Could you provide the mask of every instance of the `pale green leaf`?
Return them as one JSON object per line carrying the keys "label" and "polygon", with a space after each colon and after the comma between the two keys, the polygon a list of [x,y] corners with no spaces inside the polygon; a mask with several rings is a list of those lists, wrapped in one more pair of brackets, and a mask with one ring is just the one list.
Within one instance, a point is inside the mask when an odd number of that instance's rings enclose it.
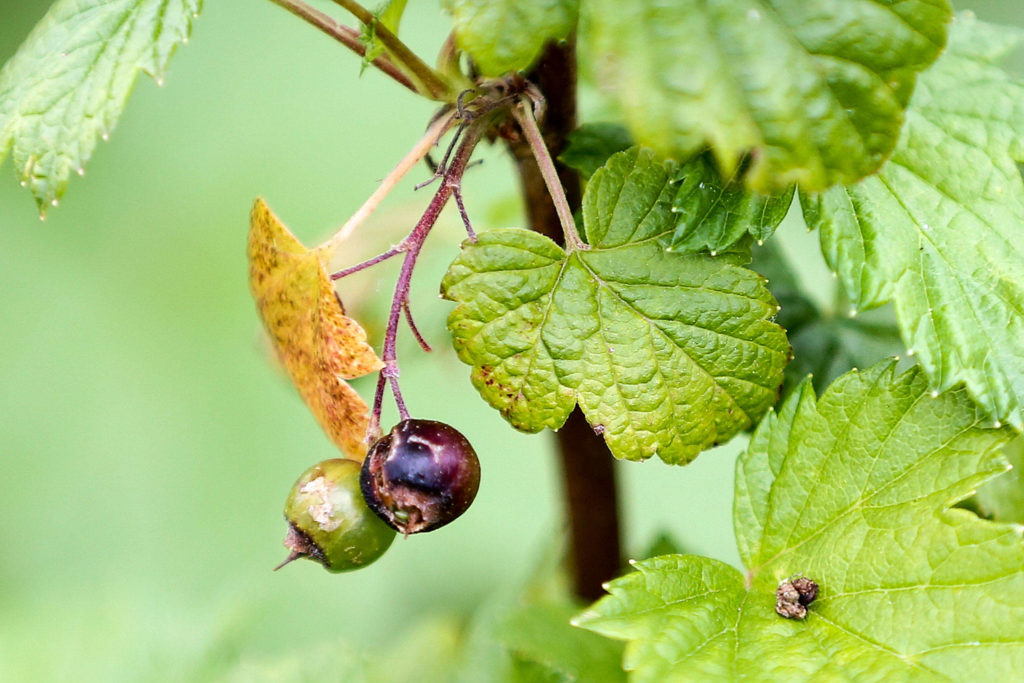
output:
{"label": "pale green leaf", "polygon": [[947,53],[922,77],[907,114],[907,124],[895,154],[878,175],[850,187],[834,188],[821,195],[801,197],[808,224],[819,228],[823,252],[855,307],[864,309],[892,299],[908,353],[916,353],[937,391],[964,383],[973,397],[995,418],[1024,427],[1024,245],[1024,183],[1015,160],[1024,160],[1024,85],[1010,78],[993,62],[1019,41],[1022,32],[986,25],[963,16],[956,19]]}
{"label": "pale green leaf", "polygon": [[727,439],[754,422],[775,400],[789,351],[784,332],[770,320],[778,309],[760,277],[740,265],[743,256],[671,253],[665,247],[677,222],[672,207],[680,184],[672,176],[673,165],[661,162],[648,150],[633,149],[616,155],[588,183],[581,212],[590,248],[567,253],[548,238],[526,230],[506,229],[483,233],[475,243],[467,242],[441,284],[443,295],[460,303],[448,320],[459,357],[473,367],[471,379],[484,398],[520,430],[559,429],[576,403],[618,458],[640,460],[657,454],[668,463],[686,463],[702,450]]}
{"label": "pale green leaf", "polygon": [[15,167],[23,184],[29,187],[43,212],[61,197],[72,173],[81,173],[99,137],[107,138],[115,126],[140,70],[162,82],[170,57],[177,45],[188,40],[192,22],[201,8],[202,0],[57,0],[17,52],[0,71],[0,163],[10,148]]}
{"label": "pale green leaf", "polygon": [[[636,564],[637,571],[609,584],[610,594],[577,619],[577,623],[605,635],[629,641],[623,665],[640,681],[691,680],[1014,680],[1024,665],[1024,546],[1021,526],[992,523],[950,506],[1007,467],[999,448],[1014,435],[1008,428],[995,429],[962,389],[933,397],[923,373],[916,369],[897,376],[892,364],[843,375],[818,401],[807,383],[761,424],[736,468],[735,530],[747,574],[705,557],[669,555]],[[788,620],[775,613],[775,591],[781,580],[801,575],[817,581],[820,591],[805,620]]]}
{"label": "pale green leaf", "polygon": [[915,78],[942,51],[951,10],[946,0],[698,0],[590,0],[583,5],[583,25],[587,27],[588,47],[599,78],[620,104],[636,141],[683,160],[708,145],[728,176],[748,153],[753,160],[746,178],[749,186],[762,192],[777,191],[795,183],[819,191],[835,183],[853,182],[877,170],[894,148]]}
{"label": "pale green leaf", "polygon": [[443,0],[443,6],[453,15],[456,39],[459,47],[471,56],[483,75],[496,76],[527,69],[538,58],[543,47],[548,41],[566,38],[575,27],[579,0]]}
{"label": "pale green leaf", "polygon": [[455,21],[455,36],[459,47],[470,55],[483,76],[498,76],[527,69],[536,61],[545,45],[550,41],[566,38],[575,26],[580,0],[443,0],[443,7],[452,14]]}

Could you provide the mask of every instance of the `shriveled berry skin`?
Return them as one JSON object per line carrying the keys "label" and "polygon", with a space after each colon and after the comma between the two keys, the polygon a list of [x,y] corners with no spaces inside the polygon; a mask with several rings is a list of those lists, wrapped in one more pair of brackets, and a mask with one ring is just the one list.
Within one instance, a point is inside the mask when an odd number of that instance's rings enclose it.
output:
{"label": "shriveled berry skin", "polygon": [[367,507],[359,488],[360,462],[344,459],[330,459],[313,466],[301,475],[292,488],[285,505],[285,517],[290,526],[284,544],[293,552],[284,564],[299,557],[307,557],[321,563],[330,572],[343,572],[366,566],[380,557],[392,543],[396,534]]}
{"label": "shriveled berry skin", "polygon": [[449,424],[429,420],[409,419],[401,422],[372,446],[362,466],[360,485],[368,506],[392,528],[406,535],[433,530],[454,520],[468,509],[479,489],[480,467],[476,453],[466,438]]}

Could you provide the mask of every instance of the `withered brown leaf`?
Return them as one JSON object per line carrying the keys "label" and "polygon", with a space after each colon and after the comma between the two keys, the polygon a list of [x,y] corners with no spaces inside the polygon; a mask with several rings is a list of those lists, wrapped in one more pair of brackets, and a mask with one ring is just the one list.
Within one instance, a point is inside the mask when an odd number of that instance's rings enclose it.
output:
{"label": "withered brown leaf", "polygon": [[366,333],[358,323],[345,315],[326,268],[332,254],[325,248],[306,249],[269,208],[263,199],[257,199],[252,209],[248,249],[250,287],[265,327],[279,356],[301,396],[328,436],[349,457],[361,459],[367,450],[364,439],[369,417],[368,406],[345,380],[362,376],[380,369],[383,364],[366,341]]}

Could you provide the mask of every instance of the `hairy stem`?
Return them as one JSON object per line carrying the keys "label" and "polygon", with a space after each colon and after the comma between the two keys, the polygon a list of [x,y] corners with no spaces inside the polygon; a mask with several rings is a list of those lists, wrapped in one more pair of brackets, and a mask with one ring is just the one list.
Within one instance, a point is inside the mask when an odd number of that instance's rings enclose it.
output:
{"label": "hairy stem", "polygon": [[[299,0],[269,0],[306,21],[362,57],[366,56],[366,47],[359,39],[358,31],[338,22],[328,15]],[[413,92],[418,93],[416,86],[385,54],[371,60],[371,64],[397,82]]]}
{"label": "hairy stem", "polygon": [[375,37],[383,43],[395,61],[423,86],[423,93],[436,100],[450,101],[453,94],[451,87],[428,65],[391,31],[378,20],[371,12],[354,0],[332,0],[348,11],[365,25],[373,27]]}
{"label": "hairy stem", "polygon": [[513,109],[516,120],[520,125],[551,198],[563,232],[565,245],[569,252],[588,248],[579,236],[568,200],[557,171],[534,115],[533,109],[529,101],[525,100]]}
{"label": "hairy stem", "polygon": [[[619,515],[614,460],[601,437],[597,436],[577,407],[557,434],[558,452],[562,468],[564,499],[569,522],[571,561],[575,594],[589,602],[603,595],[602,584],[618,575],[621,569]],[[547,147],[554,158],[561,152],[567,135],[576,126],[575,46],[572,40],[565,43],[549,45],[534,69],[527,76],[540,90],[546,99],[548,107],[541,129]],[[529,222],[532,229],[560,242],[563,234],[561,220],[547,190],[545,179],[528,144],[524,142],[510,143],[510,148],[516,160]],[[579,208],[581,196],[578,176],[570,169],[556,163],[555,168],[569,207],[574,210]]]}

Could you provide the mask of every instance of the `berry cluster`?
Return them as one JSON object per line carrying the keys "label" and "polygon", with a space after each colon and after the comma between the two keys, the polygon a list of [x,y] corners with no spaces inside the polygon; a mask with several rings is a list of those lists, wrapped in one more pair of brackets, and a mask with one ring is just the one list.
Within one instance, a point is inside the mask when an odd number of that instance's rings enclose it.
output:
{"label": "berry cluster", "polygon": [[284,510],[289,527],[284,543],[291,553],[279,567],[301,557],[317,560],[330,572],[341,572],[356,569],[372,563],[389,548],[397,531],[407,535],[432,530],[451,522],[468,509],[479,489],[480,467],[476,453],[466,438],[451,426],[438,421],[405,419],[372,445],[362,465],[350,459],[330,459],[315,465],[302,474],[290,491]]}

